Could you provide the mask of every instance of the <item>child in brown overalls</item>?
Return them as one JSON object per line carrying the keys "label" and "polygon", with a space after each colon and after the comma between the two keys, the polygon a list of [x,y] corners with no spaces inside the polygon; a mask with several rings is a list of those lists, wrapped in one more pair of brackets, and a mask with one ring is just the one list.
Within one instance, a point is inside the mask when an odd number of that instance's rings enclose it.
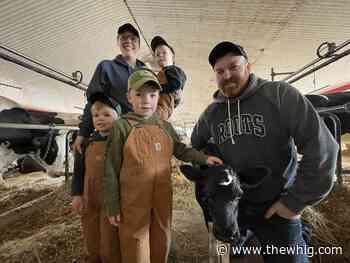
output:
{"label": "child in brown overalls", "polygon": [[88,254],[87,259],[87,263],[121,263],[119,242],[118,229],[110,224],[103,210],[103,184],[105,153],[105,149],[107,137],[114,123],[118,117],[120,110],[114,106],[114,102],[102,93],[96,93],[90,97],[92,105],[91,109],[93,124],[95,131],[91,136],[86,147],[83,147],[85,153],[81,154],[77,153],[75,157],[74,172],[72,180],[72,197],[73,195],[72,205],[74,210],[82,215],[81,217],[83,230],[83,234]]}
{"label": "child in brown overalls", "polygon": [[159,115],[161,119],[168,120],[171,116],[174,110],[179,104],[181,99],[182,93],[186,80],[186,76],[184,72],[180,67],[176,66],[174,62],[175,56],[175,51],[163,38],[159,36],[155,36],[151,42],[151,48],[154,54],[154,58],[159,68],[159,71],[157,75],[162,88],[159,98],[158,102],[158,106],[156,111]]}
{"label": "child in brown overalls", "polygon": [[171,160],[173,155],[183,161],[209,165],[222,164],[221,160],[212,156],[207,156],[200,152],[181,143],[179,138],[171,124],[161,119],[155,113],[161,88],[157,76],[149,69],[138,69],[130,76],[128,82],[128,99],[132,105],[134,112],[125,115],[118,119],[113,128],[107,141],[105,171],[105,194],[106,210],[110,223],[119,227],[122,261],[124,263],[166,263],[169,251],[172,210]]}

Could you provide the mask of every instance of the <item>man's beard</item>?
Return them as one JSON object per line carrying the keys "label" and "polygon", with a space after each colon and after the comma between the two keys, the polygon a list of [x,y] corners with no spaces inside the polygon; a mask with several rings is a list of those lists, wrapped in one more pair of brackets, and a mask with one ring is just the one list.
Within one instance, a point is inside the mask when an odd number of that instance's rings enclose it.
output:
{"label": "man's beard", "polygon": [[240,89],[238,84],[234,82],[226,82],[228,83],[224,83],[219,87],[222,92],[226,97],[230,98],[235,97],[240,93]]}

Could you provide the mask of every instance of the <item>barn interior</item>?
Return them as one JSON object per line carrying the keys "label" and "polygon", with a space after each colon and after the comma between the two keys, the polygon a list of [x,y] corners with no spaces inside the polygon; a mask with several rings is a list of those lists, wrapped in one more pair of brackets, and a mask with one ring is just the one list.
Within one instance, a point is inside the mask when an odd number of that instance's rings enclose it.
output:
{"label": "barn interior", "polygon": [[[216,88],[215,76],[208,62],[208,53],[219,41],[228,40],[238,43],[246,49],[254,74],[270,80],[288,80],[304,94],[315,94],[325,89],[344,85],[349,82],[350,60],[348,48],[350,29],[344,25],[350,15],[350,2],[346,0],[304,0],[230,1],[226,0],[214,1],[160,0],[156,1],[134,0],[81,0],[67,1],[27,0],[2,0],[0,6],[0,112],[8,107],[7,102],[34,112],[53,112],[54,116],[65,121],[66,128],[61,135],[62,142],[59,146],[63,154],[50,174],[43,172],[20,173],[14,161],[1,170],[5,183],[0,189],[0,262],[84,262],[85,253],[82,238],[80,217],[71,210],[70,177],[72,159],[65,159],[65,135],[68,130],[75,130],[86,101],[85,92],[97,64],[104,59],[113,59],[119,52],[116,42],[116,29],[123,23],[132,23],[141,33],[141,49],[139,58],[154,68],[150,42],[155,35],[164,36],[176,51],[176,63],[184,69],[188,78],[181,103],[170,120],[186,137],[201,113],[211,101]],[[313,240],[315,246],[340,247],[342,253],[312,257],[312,262],[350,262],[350,209],[350,180],[346,172],[350,167],[350,136],[346,133],[340,138],[343,173],[339,174],[342,182],[336,185],[328,199],[305,213],[304,217],[316,225]],[[194,198],[194,185],[182,177],[178,169],[178,162],[174,162],[174,203],[173,236],[175,248],[170,257],[171,262],[208,262],[208,237],[200,209]],[[232,262],[254,262],[247,259],[237,259]],[[292,79],[308,71],[307,75],[297,80]],[[9,152],[0,152],[0,162]],[[327,66],[316,68],[321,64],[332,60]]]}

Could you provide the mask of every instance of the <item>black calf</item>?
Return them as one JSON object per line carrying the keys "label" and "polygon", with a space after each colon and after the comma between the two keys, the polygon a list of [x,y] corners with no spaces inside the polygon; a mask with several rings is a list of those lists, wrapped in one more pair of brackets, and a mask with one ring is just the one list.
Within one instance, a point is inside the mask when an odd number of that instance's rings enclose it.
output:
{"label": "black calf", "polygon": [[[249,203],[255,208],[250,212],[263,214],[266,210],[274,201],[277,195],[277,191],[281,191],[277,186],[280,182],[271,176],[271,171],[264,167],[251,168],[236,172],[230,167],[225,165],[221,166],[195,168],[191,166],[186,165],[180,167],[183,174],[190,180],[195,182],[195,186],[196,198],[202,209],[208,227],[208,222],[213,222],[213,230],[216,238],[224,242],[228,242],[234,244],[238,242],[240,237],[240,232],[238,228],[238,221],[239,199],[245,202],[245,209],[249,209]],[[268,186],[276,180],[276,191],[272,191]],[[258,202],[260,209],[256,209]]]}
{"label": "black calf", "polygon": [[232,168],[225,166],[208,167],[205,169],[199,169],[186,165],[180,167],[183,174],[190,180],[196,182],[196,197],[198,202],[203,210],[206,223],[213,222],[213,229],[215,237],[218,239],[225,242],[235,243],[239,239],[240,235],[237,222],[239,198],[242,196],[243,192],[240,186],[237,175]]}

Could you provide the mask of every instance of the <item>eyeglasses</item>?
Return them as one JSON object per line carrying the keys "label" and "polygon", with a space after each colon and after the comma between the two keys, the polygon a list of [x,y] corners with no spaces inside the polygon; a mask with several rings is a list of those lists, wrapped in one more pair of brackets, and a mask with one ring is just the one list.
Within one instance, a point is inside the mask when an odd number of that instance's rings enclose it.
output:
{"label": "eyeglasses", "polygon": [[129,40],[133,42],[137,42],[139,39],[138,37],[132,34],[123,35],[123,34],[119,36],[119,40],[123,42],[127,41],[128,40]]}

